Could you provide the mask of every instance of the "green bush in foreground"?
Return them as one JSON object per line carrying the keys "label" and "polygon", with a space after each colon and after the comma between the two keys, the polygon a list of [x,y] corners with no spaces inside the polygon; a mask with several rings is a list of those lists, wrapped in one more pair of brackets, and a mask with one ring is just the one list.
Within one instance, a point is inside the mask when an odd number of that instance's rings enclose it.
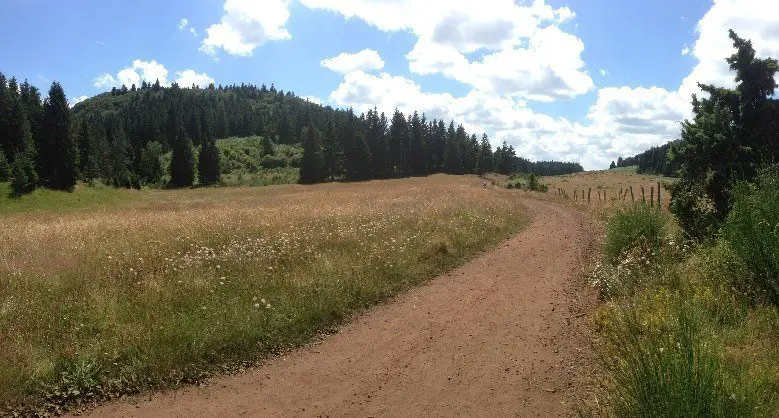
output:
{"label": "green bush in foreground", "polygon": [[739,258],[749,269],[753,277],[753,289],[745,290],[762,294],[775,305],[779,305],[779,168],[775,167],[763,172],[754,185],[741,184],[734,187],[733,206],[723,228],[723,234]]}
{"label": "green bush in foreground", "polygon": [[668,220],[666,215],[646,205],[638,205],[617,211],[608,222],[606,236],[603,250],[606,260],[611,263],[616,263],[620,257],[639,247],[647,250],[647,255],[651,257],[657,254],[661,246],[663,232]]}

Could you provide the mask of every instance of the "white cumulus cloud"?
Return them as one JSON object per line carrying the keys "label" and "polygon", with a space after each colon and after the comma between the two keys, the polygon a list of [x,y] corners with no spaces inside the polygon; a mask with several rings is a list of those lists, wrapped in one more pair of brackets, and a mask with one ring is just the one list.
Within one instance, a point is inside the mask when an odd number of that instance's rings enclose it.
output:
{"label": "white cumulus cloud", "polygon": [[132,65],[119,71],[116,78],[119,86],[124,85],[129,88],[134,84],[139,88],[143,80],[149,83],[153,83],[159,80],[160,84],[164,86],[168,86],[168,71],[165,66],[159,63],[155,60],[147,61],[137,59],[132,62]]}
{"label": "white cumulus cloud", "polygon": [[320,64],[324,67],[336,72],[343,73],[347,73],[359,70],[381,70],[384,66],[384,62],[376,50],[370,49],[365,49],[356,53],[342,53],[335,57],[322,60]]}
{"label": "white cumulus cloud", "polygon": [[104,73],[99,75],[93,79],[93,85],[98,88],[106,88],[111,87],[116,85],[116,79],[112,75],[107,73]]}
{"label": "white cumulus cloud", "polygon": [[89,96],[83,95],[81,96],[74,97],[69,100],[69,105],[71,108],[77,104],[84,101],[89,98]]}
{"label": "white cumulus cloud", "polygon": [[201,45],[201,51],[215,55],[220,48],[230,55],[245,56],[251,56],[254,50],[268,41],[291,39],[291,35],[285,26],[290,16],[289,6],[290,0],[225,0],[224,7],[224,14],[219,23],[212,25],[206,29],[206,36]]}
{"label": "white cumulus cloud", "polygon": [[730,88],[735,85],[734,76],[724,59],[735,52],[728,36],[728,29],[733,29],[740,37],[751,40],[758,57],[779,57],[779,3],[774,0],[715,0],[712,6],[696,25],[697,39],[689,53],[699,61],[691,73],[683,81],[679,92],[687,97],[698,91],[696,83],[701,82]]}
{"label": "white cumulus cloud", "polygon": [[[528,5],[519,4],[511,0],[431,0],[422,2],[413,0],[301,0],[303,4],[311,8],[328,10],[342,15],[347,18],[358,18],[386,32],[407,31],[417,37],[416,44],[406,56],[412,73],[423,75],[439,74],[478,89],[500,94],[545,101],[570,98],[586,93],[595,87],[587,73],[581,55],[585,45],[580,39],[562,30],[559,25],[574,19],[575,13],[566,7],[554,8],[541,0],[537,0]],[[481,59],[473,60],[468,56],[478,51],[482,53]]]}
{"label": "white cumulus cloud", "polygon": [[[95,87],[103,89],[125,86],[131,88],[133,84],[139,88],[144,80],[151,85],[157,81],[163,86],[170,86],[170,81],[168,80],[169,70],[162,64],[153,59],[149,61],[136,59],[129,66],[118,71],[116,76],[109,73],[104,73],[97,76],[93,82]],[[204,73],[199,73],[191,68],[185,70],[177,71],[175,82],[179,84],[182,88],[190,87],[194,84],[200,87],[206,87],[215,80]]]}
{"label": "white cumulus cloud", "polygon": [[201,88],[209,87],[209,84],[215,83],[214,79],[210,77],[205,73],[199,73],[191,69],[176,72],[177,77],[175,81],[180,87],[184,88],[188,88],[195,85]]}

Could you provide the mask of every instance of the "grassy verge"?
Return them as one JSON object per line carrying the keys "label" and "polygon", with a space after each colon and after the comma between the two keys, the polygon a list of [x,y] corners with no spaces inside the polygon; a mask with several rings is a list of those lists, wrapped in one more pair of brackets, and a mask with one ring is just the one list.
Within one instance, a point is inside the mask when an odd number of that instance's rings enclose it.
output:
{"label": "grassy verge", "polygon": [[430,178],[313,186],[275,186],[257,189],[237,188],[149,191],[147,203],[130,208],[62,214],[6,216],[0,236],[0,394],[0,404],[41,406],[40,399],[46,398],[49,407],[197,380],[225,365],[256,360],[273,352],[300,345],[357,311],[443,272],[519,231],[528,221],[517,196],[506,189],[483,190],[479,181],[469,177],[434,176]]}
{"label": "grassy verge", "polygon": [[589,277],[605,302],[595,316],[595,325],[599,336],[597,346],[604,370],[604,392],[597,407],[598,414],[624,416],[776,416],[779,406],[779,312],[774,305],[760,303],[738,284],[750,280],[753,273],[727,240],[702,246],[687,247],[671,218],[654,210],[640,206],[620,209],[608,219],[604,256]]}
{"label": "grassy verge", "polygon": [[100,185],[90,186],[79,182],[75,192],[71,193],[65,193],[41,188],[18,197],[12,197],[10,183],[0,181],[0,216],[25,213],[63,213],[84,210],[103,210],[125,205],[129,202],[141,198],[142,193],[135,190],[113,188]]}

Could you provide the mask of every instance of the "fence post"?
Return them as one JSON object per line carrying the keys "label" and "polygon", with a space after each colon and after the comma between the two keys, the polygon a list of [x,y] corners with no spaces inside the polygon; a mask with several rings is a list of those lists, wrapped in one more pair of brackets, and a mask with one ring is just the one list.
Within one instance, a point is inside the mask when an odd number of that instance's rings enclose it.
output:
{"label": "fence post", "polygon": [[587,202],[590,203],[591,191],[592,190],[591,187],[588,189]]}
{"label": "fence post", "polygon": [[643,186],[641,186],[642,200],[642,204],[646,205],[645,204],[646,202],[645,195],[645,190]]}
{"label": "fence post", "polygon": [[633,190],[633,186],[631,185],[630,187],[631,201],[632,202],[634,203],[635,201]]}
{"label": "fence post", "polygon": [[650,207],[654,208],[654,187],[653,185],[650,189]]}
{"label": "fence post", "polygon": [[657,184],[657,205],[659,210],[662,211],[661,199],[660,192],[661,185],[659,181]]}

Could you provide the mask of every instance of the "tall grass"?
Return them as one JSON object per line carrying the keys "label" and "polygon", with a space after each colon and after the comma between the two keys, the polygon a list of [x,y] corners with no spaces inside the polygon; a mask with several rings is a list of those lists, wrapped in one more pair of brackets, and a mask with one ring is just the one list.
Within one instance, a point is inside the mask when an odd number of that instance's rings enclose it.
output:
{"label": "tall grass", "polygon": [[723,227],[724,236],[740,259],[750,270],[754,279],[747,291],[762,294],[775,305],[779,305],[779,168],[773,168],[763,172],[755,184],[741,184],[734,188],[733,207]]}
{"label": "tall grass", "polygon": [[274,186],[256,189],[236,188],[148,191],[143,204],[97,212],[26,214],[5,217],[0,242],[0,404],[34,403],[45,395],[56,403],[113,395],[196,380],[213,371],[302,344],[357,311],[438,274],[522,229],[528,219],[513,192],[495,188],[486,199],[479,182],[467,177],[434,176],[429,178],[312,186]]}
{"label": "tall grass", "polygon": [[609,217],[604,246],[604,261],[597,264],[589,278],[606,302],[595,315],[595,323],[599,338],[596,346],[602,362],[604,374],[605,402],[600,404],[598,412],[607,415],[635,417],[694,416],[730,417],[774,416],[779,409],[779,343],[779,310],[772,307],[755,307],[748,293],[736,291],[736,283],[749,275],[749,268],[742,263],[729,243],[722,241],[713,246],[690,248],[681,243],[672,219],[653,210],[640,206],[621,210]]}
{"label": "tall grass", "polygon": [[641,204],[619,209],[609,217],[607,224],[606,237],[604,243],[603,252],[607,261],[614,263],[635,249],[646,249],[648,254],[657,254],[661,248],[664,230],[668,222],[667,215],[646,205]]}
{"label": "tall grass", "polygon": [[[612,412],[619,417],[746,417],[755,415],[764,400],[758,391],[752,391],[750,384],[739,376],[729,376],[723,365],[721,356],[702,334],[700,318],[691,310],[696,309],[677,296],[671,296],[663,301],[663,306],[656,306],[657,300],[641,302],[642,306],[632,309],[625,309],[614,315],[612,328],[602,334],[608,339],[604,363],[609,374],[612,391],[610,395]],[[647,321],[647,314],[640,309],[654,309],[650,316],[654,321]]]}

